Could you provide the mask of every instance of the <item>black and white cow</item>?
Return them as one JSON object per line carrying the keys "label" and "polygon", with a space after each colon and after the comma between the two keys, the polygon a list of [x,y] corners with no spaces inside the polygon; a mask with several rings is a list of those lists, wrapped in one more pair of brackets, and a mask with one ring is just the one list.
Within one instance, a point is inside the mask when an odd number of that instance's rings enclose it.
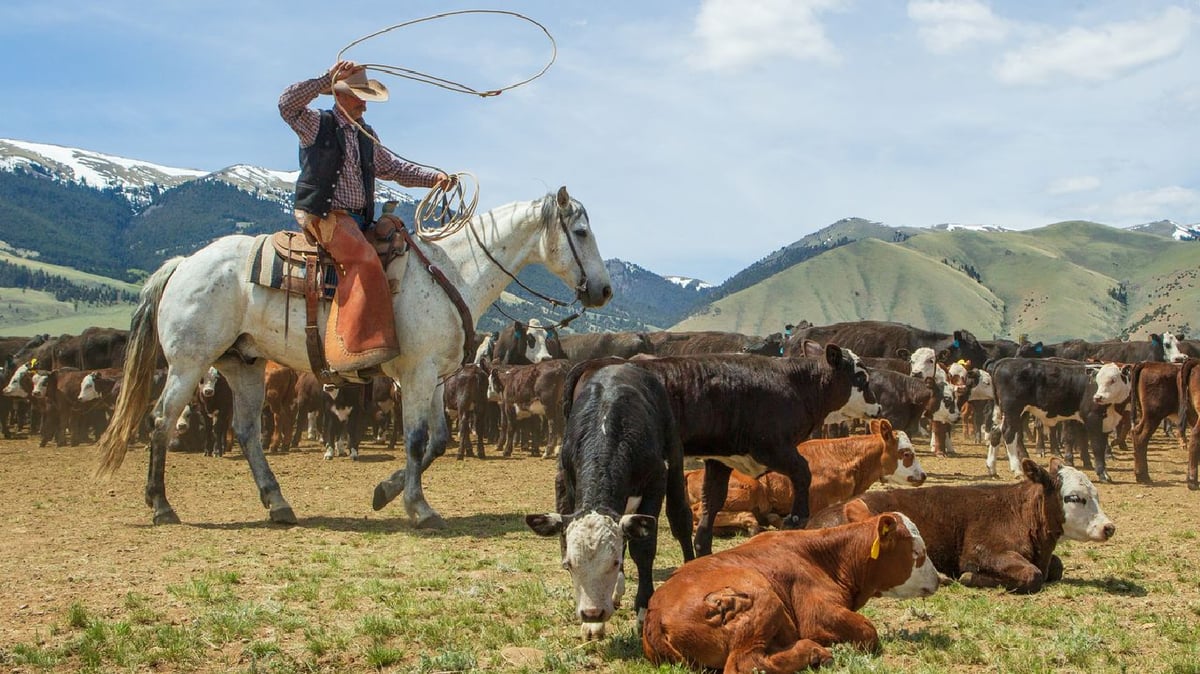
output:
{"label": "black and white cow", "polygon": [[1003,438],[1008,455],[1010,468],[1014,474],[1021,475],[1020,461],[1027,457],[1020,431],[1021,415],[1027,413],[1041,421],[1047,429],[1067,420],[1080,421],[1084,427],[1098,479],[1103,482],[1113,482],[1106,470],[1106,434],[1115,430],[1130,396],[1131,367],[1110,363],[1099,366],[1090,366],[1080,362],[1057,359],[1006,358],[992,364],[991,372],[996,399],[997,429],[989,435],[988,457],[986,463],[989,475],[996,476],[995,465],[998,443]]}
{"label": "black and white cow", "polygon": [[623,557],[626,541],[638,572],[638,588],[634,604],[640,629],[653,589],[653,567],[657,543],[656,519],[665,504],[672,535],[679,541],[685,562],[694,558],[691,536],[691,519],[683,473],[683,453],[666,389],[656,376],[632,364],[609,365],[594,373],[576,399],[567,394],[563,403],[568,419],[556,481],[556,512],[526,516],[527,525],[541,536],[561,536],[563,566],[571,575],[575,590],[576,610],[586,640],[603,637],[606,623],[619,604],[624,591]]}
{"label": "black and white cow", "polygon": [[[716,354],[639,359],[626,361],[654,373],[666,387],[686,455],[705,460],[702,516],[695,532],[694,544],[698,555],[711,554],[712,528],[726,497],[730,473],[734,468],[754,478],[772,469],[792,480],[794,497],[790,514],[784,520],[785,527],[801,528],[809,517],[808,494],[812,476],[806,460],[794,448],[810,436],[832,411],[849,417],[876,418],[881,410],[870,389],[868,371],[853,352],[828,343],[821,358],[786,358],[739,354]],[[572,395],[592,372],[611,361],[600,359],[578,364],[568,375],[563,395]]]}
{"label": "black and white cow", "polygon": [[494,358],[502,364],[532,364],[552,359],[566,358],[555,328],[543,326],[539,319],[533,318],[526,324],[515,322],[501,331],[495,341]]}

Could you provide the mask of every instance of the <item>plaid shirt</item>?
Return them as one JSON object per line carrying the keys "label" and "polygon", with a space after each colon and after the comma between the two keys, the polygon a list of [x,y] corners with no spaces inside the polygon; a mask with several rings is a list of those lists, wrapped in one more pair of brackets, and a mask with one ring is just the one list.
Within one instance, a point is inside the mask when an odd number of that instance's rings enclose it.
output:
{"label": "plaid shirt", "polygon": [[[297,134],[303,148],[314,144],[320,125],[320,112],[307,107],[322,91],[330,86],[330,77],[328,73],[319,77],[299,82],[288,87],[279,98],[279,110],[282,117]],[[356,126],[334,105],[334,117],[346,141],[344,163],[333,196],[332,208],[356,211],[364,207],[364,191],[361,172],[358,168],[360,162]],[[438,173],[400,159],[381,145],[377,145],[374,154],[376,178],[394,181],[406,187],[432,187],[436,182]]]}

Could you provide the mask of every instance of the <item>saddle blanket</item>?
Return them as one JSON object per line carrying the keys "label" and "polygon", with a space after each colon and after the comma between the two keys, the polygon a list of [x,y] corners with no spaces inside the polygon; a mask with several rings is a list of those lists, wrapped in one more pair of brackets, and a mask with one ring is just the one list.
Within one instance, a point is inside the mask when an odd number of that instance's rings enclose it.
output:
{"label": "saddle blanket", "polygon": [[[305,294],[306,276],[306,267],[302,264],[297,264],[279,255],[270,241],[272,235],[260,235],[255,238],[248,260],[248,280],[252,283],[300,295]],[[334,266],[319,262],[316,268],[323,281],[321,299],[331,300],[336,290],[338,279]]]}

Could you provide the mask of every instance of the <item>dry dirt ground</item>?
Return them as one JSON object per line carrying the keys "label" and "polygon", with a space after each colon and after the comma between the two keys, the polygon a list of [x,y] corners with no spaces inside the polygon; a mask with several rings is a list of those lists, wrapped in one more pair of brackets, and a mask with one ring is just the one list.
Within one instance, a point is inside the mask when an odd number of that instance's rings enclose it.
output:
{"label": "dry dirt ground", "polygon": [[[456,461],[449,455],[436,461],[426,475],[426,495],[449,523],[447,531],[432,533],[412,530],[398,501],[378,513],[370,509],[373,485],[403,464],[403,451],[368,442],[358,463],[342,458],[323,462],[320,448],[307,440],[299,450],[268,457],[284,492],[300,520],[298,527],[271,526],[239,449],[220,459],[189,453],[168,454],[167,493],[183,525],[154,527],[142,497],[147,453],[134,447],[110,481],[94,480],[94,447],[39,448],[35,439],[0,440],[0,654],[18,644],[54,644],[72,604],[83,604],[92,614],[118,616],[130,591],[152,598],[169,621],[186,615],[186,608],[171,587],[184,584],[208,568],[235,569],[243,586],[271,582],[274,572],[316,550],[383,556],[387,561],[382,576],[406,567],[421,544],[458,547],[484,559],[491,553],[536,559],[550,584],[569,586],[567,575],[558,570],[555,543],[536,539],[524,526],[522,514],[552,509],[554,462],[533,457]],[[1152,486],[1133,482],[1131,457],[1121,453],[1109,467],[1117,484],[1100,486],[1103,507],[1118,526],[1114,540],[1102,546],[1067,545],[1067,576],[1085,582],[1127,582],[1152,589],[1110,598],[1127,604],[1127,630],[1150,630],[1140,616],[1155,610],[1177,611],[1180,620],[1196,624],[1200,610],[1200,552],[1197,540],[1200,494],[1185,489],[1183,452],[1159,434],[1151,446]],[[932,484],[984,480],[983,449],[957,437],[959,457],[942,459],[920,452]],[[1175,568],[1137,568],[1139,555],[1176,560]],[[679,554],[665,535],[659,553],[676,565]],[[577,627],[563,624],[562,631],[573,636]],[[211,672],[224,668],[215,660]]]}

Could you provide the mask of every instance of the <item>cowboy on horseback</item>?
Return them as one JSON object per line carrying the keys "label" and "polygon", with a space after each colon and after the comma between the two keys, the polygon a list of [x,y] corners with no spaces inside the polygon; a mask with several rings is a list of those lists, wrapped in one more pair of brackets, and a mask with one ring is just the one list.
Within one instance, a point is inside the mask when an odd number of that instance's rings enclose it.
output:
{"label": "cowboy on horseback", "polygon": [[[448,187],[451,179],[444,173],[406,162],[378,143],[374,130],[361,119],[367,103],[388,101],[388,91],[380,81],[366,78],[365,67],[350,61],[339,61],[326,74],[288,86],[279,99],[279,112],[300,139],[300,174],[296,182],[294,214],[304,233],[334,257],[339,281],[327,325],[324,348],[330,371],[357,376],[353,373],[399,356],[389,284],[375,248],[362,233],[375,225],[375,178],[392,180],[406,187]],[[333,94],[336,104],[332,110],[315,110],[307,106],[321,94]]]}

